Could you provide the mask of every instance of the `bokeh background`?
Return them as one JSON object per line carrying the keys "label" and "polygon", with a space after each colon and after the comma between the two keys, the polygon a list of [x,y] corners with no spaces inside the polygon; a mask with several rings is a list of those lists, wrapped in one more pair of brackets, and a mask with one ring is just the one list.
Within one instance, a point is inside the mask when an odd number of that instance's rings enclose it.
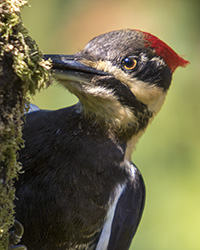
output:
{"label": "bokeh background", "polygon": [[[191,64],[186,68],[177,69],[167,99],[163,108],[140,141],[132,157],[133,161],[139,168],[142,173],[146,183],[147,195],[145,209],[141,223],[132,244],[131,249],[144,250],[200,250],[200,134],[199,130],[200,124],[200,65],[199,61],[200,53],[200,0],[195,0],[136,0],[29,0],[30,7],[24,7],[22,16],[25,26],[30,30],[30,34],[37,42],[43,53],[56,53],[71,54],[83,48],[90,39],[102,33],[121,28],[134,28],[144,30],[156,35],[170,45],[175,51],[189,60]],[[39,93],[31,101],[43,109],[58,109],[73,104],[78,100],[56,83]]]}

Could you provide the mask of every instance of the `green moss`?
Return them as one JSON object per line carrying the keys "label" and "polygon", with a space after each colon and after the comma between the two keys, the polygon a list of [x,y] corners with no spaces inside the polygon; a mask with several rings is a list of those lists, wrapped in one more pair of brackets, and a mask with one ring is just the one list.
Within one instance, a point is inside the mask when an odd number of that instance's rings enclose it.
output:
{"label": "green moss", "polygon": [[0,2],[0,250],[8,249],[8,234],[9,229],[12,225],[14,220],[13,216],[14,212],[13,200],[15,197],[14,180],[16,179],[21,167],[19,162],[17,162],[17,152],[19,148],[23,143],[21,131],[22,127],[22,120],[21,118],[24,113],[25,107],[28,102],[28,94],[35,94],[36,91],[48,86],[49,82],[49,76],[50,62],[42,60],[42,54],[34,40],[28,36],[28,30],[23,26],[20,14],[20,8],[28,3],[27,1],[19,0],[4,0]]}

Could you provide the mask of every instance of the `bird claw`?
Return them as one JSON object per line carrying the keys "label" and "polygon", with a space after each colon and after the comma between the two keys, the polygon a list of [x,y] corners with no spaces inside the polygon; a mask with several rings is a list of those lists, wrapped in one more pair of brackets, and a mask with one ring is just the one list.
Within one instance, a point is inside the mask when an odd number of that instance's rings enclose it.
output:
{"label": "bird claw", "polygon": [[15,220],[13,227],[10,231],[9,242],[9,250],[27,250],[27,248],[23,245],[16,245],[20,242],[24,232],[24,229],[21,223],[17,220]]}
{"label": "bird claw", "polygon": [[27,248],[23,245],[17,245],[9,247],[9,249],[7,250],[27,250]]}

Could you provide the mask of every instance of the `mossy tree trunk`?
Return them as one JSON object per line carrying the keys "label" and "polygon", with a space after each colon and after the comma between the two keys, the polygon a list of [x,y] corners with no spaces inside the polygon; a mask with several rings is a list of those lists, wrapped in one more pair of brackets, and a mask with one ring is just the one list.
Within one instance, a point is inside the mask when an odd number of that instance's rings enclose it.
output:
{"label": "mossy tree trunk", "polygon": [[20,14],[20,8],[28,3],[27,1],[21,0],[0,0],[0,250],[7,250],[9,242],[9,230],[14,221],[14,208],[13,201],[15,197],[14,181],[19,173],[21,168],[20,164],[17,160],[17,152],[19,148],[23,143],[21,129],[22,131],[22,117],[28,104],[27,95],[29,94],[33,94],[42,87],[46,87],[49,82],[49,74],[50,62],[42,60],[42,54],[39,50],[35,42],[28,36],[28,32],[23,26]]}

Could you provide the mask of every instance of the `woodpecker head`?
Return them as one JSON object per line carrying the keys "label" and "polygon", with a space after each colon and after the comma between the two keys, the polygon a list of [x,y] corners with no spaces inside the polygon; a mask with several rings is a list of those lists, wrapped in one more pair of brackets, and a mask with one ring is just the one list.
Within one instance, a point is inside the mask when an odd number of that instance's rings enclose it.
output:
{"label": "woodpecker head", "polygon": [[96,37],[89,42],[83,50],[71,56],[61,55],[46,55],[46,58],[51,58],[53,65],[53,72],[60,83],[79,98],[83,112],[87,115],[93,117],[98,121],[103,121],[117,131],[132,131],[132,134],[137,133],[145,128],[149,122],[161,108],[168,90],[170,86],[173,73],[178,66],[186,66],[188,62],[176,54],[171,48],[158,38],[148,33],[137,30],[123,29],[125,30],[113,31]]}

